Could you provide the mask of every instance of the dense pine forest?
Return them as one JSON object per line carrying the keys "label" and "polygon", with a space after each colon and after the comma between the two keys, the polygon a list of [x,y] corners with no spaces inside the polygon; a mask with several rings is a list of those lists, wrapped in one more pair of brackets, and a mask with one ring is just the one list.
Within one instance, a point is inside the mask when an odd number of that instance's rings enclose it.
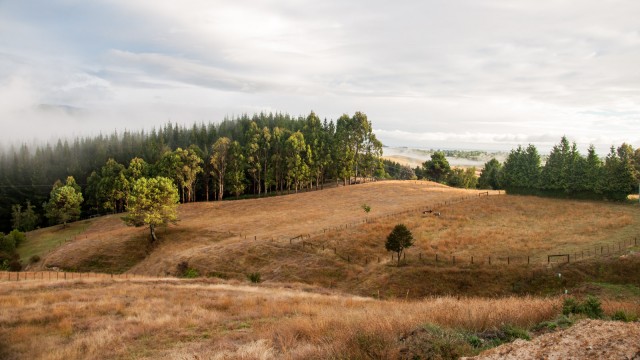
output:
{"label": "dense pine forest", "polygon": [[312,111],[307,117],[295,117],[285,114],[259,114],[228,119],[216,124],[195,124],[189,127],[169,123],[162,127],[149,131],[132,131],[58,141],[55,145],[47,144],[33,148],[26,145],[0,153],[0,231],[6,232],[12,228],[16,219],[22,219],[21,229],[47,225],[43,204],[48,201],[54,183],[71,177],[83,192],[82,215],[87,216],[124,211],[131,181],[141,177],[163,176],[173,179],[180,192],[181,202],[216,200],[245,195],[263,196],[278,193],[322,188],[327,181],[335,181],[345,185],[384,175],[384,166],[381,160],[382,146],[373,133],[371,123],[365,114],[358,112],[352,116],[343,115],[334,122],[321,119]]}

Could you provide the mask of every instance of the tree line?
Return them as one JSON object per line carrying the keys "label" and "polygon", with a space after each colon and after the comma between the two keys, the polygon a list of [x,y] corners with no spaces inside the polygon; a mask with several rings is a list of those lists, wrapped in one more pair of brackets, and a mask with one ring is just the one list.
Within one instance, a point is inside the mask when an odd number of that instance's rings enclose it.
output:
{"label": "tree line", "polygon": [[510,152],[503,165],[494,159],[485,164],[478,182],[481,188],[504,189],[513,194],[529,194],[558,197],[592,199],[604,199],[618,201],[625,200],[629,194],[637,193],[640,176],[640,149],[634,150],[631,145],[623,144],[616,148],[612,146],[604,160],[598,156],[593,145],[589,147],[586,156],[579,153],[575,143],[570,144],[566,137],[562,137],[561,142],[553,147],[544,165],[541,164],[541,158],[535,146],[531,145],[526,147],[519,146]]}
{"label": "tree line", "polygon": [[214,124],[195,124],[189,127],[169,123],[150,132],[132,131],[58,141],[55,145],[48,144],[32,147],[25,145],[0,153],[0,229],[6,231],[17,226],[26,230],[45,224],[45,216],[52,224],[61,222],[44,204],[49,204],[53,183],[71,177],[74,185],[83,188],[82,214],[87,215],[121,212],[127,208],[127,196],[137,179],[161,176],[173,180],[179,191],[181,202],[219,200],[229,196],[278,194],[284,192],[322,188],[327,181],[335,181],[346,185],[384,175],[384,167],[381,160],[382,144],[373,133],[371,124],[365,113],[357,112],[352,116],[346,114],[334,121],[322,120],[312,111],[308,116],[292,117],[286,114],[266,114],[244,115]]}
{"label": "tree line", "polygon": [[544,164],[535,145],[519,146],[510,152],[504,164],[493,158],[485,164],[478,178],[475,167],[464,169],[450,167],[444,151],[435,151],[429,160],[409,172],[405,166],[384,160],[385,169],[390,169],[395,176],[406,179],[417,178],[430,180],[461,188],[503,189],[512,194],[527,194],[567,198],[602,199],[618,201],[625,200],[629,194],[638,192],[638,185],[640,181],[640,148],[634,150],[631,145],[623,144],[616,148],[612,146],[606,158],[599,158],[593,145],[589,147],[586,156],[580,154],[575,143],[571,144],[566,137],[562,137],[559,143],[553,147]]}

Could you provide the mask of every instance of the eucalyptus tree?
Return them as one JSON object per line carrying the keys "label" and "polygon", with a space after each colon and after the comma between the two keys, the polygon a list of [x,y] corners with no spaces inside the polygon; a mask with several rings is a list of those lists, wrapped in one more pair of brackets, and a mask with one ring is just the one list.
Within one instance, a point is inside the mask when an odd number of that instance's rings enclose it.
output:
{"label": "eucalyptus tree", "polygon": [[212,155],[210,159],[210,162],[212,166],[212,174],[218,187],[217,192],[217,199],[222,201],[224,194],[224,189],[226,174],[228,163],[228,154],[232,143],[230,139],[226,137],[221,137],[212,145]]}
{"label": "eucalyptus tree", "polygon": [[52,224],[63,224],[64,228],[68,222],[78,220],[82,211],[80,207],[84,199],[80,190],[80,188],[73,177],[68,176],[64,185],[59,180],[55,183],[50,194],[50,200],[42,205],[45,210],[46,216]]}
{"label": "eucalyptus tree", "polygon": [[310,170],[308,162],[308,159],[311,155],[311,149],[306,145],[304,135],[299,131],[297,131],[288,138],[286,142],[287,175],[288,184],[293,184],[296,192],[296,194],[303,184],[309,180]]}
{"label": "eucalyptus tree", "polygon": [[150,242],[154,243],[157,239],[155,228],[158,226],[170,224],[178,221],[177,207],[179,200],[179,195],[176,186],[171,179],[164,177],[147,178],[143,177],[133,181],[132,190],[128,197],[128,214],[121,219],[129,226],[149,226],[150,234]]}
{"label": "eucalyptus tree", "polygon": [[238,197],[243,193],[246,187],[245,167],[246,165],[243,153],[242,148],[237,141],[233,141],[230,146],[227,155],[227,169],[225,175],[225,180],[231,193]]}

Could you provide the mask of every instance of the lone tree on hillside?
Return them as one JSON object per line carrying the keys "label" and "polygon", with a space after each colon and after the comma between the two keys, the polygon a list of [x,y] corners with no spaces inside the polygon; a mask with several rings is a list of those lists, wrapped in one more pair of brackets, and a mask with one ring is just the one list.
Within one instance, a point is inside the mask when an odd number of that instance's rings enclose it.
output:
{"label": "lone tree on hillside", "polygon": [[413,245],[413,236],[409,229],[403,224],[397,224],[387,238],[385,245],[386,251],[393,251],[397,253],[398,263],[398,267],[400,264],[400,260],[402,252]]}
{"label": "lone tree on hillside", "polygon": [[84,201],[80,188],[73,177],[68,176],[64,185],[59,180],[55,183],[51,192],[49,202],[45,202],[43,205],[47,218],[54,224],[63,224],[63,228],[66,227],[67,222],[79,219],[81,212],[80,204]]}
{"label": "lone tree on hillside", "polygon": [[128,214],[121,219],[128,225],[138,227],[148,225],[150,229],[151,243],[157,240],[155,229],[157,225],[165,225],[170,222],[175,224],[178,220],[177,213],[177,205],[179,201],[178,191],[171,179],[163,177],[147,178],[143,177],[135,181],[128,199]]}

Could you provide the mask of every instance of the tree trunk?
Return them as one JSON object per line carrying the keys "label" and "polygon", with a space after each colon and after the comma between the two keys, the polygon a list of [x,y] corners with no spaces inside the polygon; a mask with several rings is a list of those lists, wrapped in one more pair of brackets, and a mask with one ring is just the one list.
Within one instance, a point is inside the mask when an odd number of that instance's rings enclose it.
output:
{"label": "tree trunk", "polygon": [[224,175],[220,175],[222,176],[219,176],[219,188],[218,201],[220,201],[223,199],[224,185]]}
{"label": "tree trunk", "polygon": [[209,200],[209,180],[207,176],[205,179],[205,196],[207,203]]}
{"label": "tree trunk", "polygon": [[400,265],[400,263],[401,255],[402,251],[400,251],[398,252],[398,256],[397,267],[401,266]]}
{"label": "tree trunk", "polygon": [[151,239],[151,243],[155,242],[157,239],[155,232],[155,225],[150,225],[150,231]]}

